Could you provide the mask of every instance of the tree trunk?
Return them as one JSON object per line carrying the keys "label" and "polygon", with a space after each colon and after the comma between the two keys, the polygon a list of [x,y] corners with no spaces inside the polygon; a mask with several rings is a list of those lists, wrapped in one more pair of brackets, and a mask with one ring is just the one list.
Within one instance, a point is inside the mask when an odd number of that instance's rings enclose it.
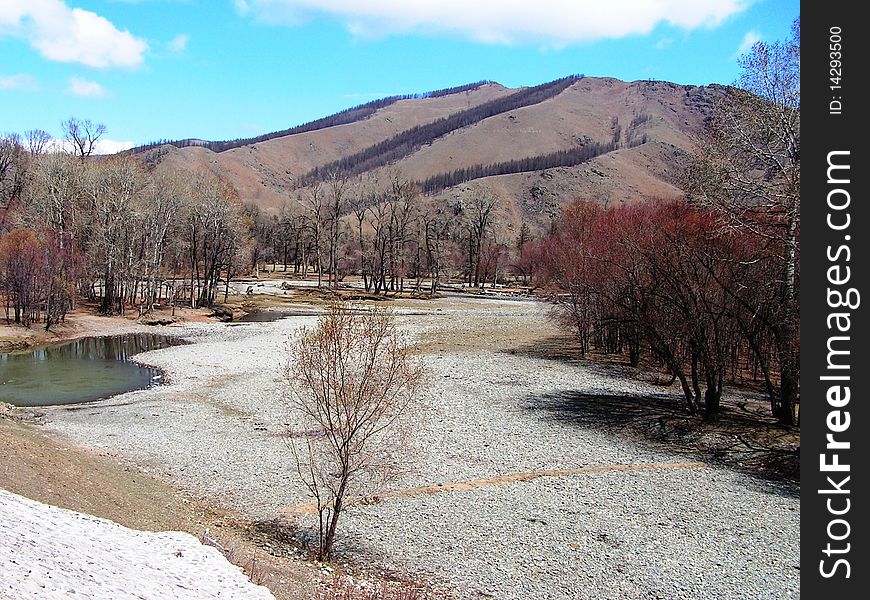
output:
{"label": "tree trunk", "polygon": [[334,502],[333,512],[329,521],[325,538],[323,541],[321,549],[321,560],[327,560],[331,559],[334,540],[337,524],[343,505],[344,484],[339,490]]}
{"label": "tree trunk", "polygon": [[783,303],[784,312],[783,316],[782,331],[779,342],[780,368],[780,399],[777,417],[780,423],[784,425],[794,425],[795,407],[797,403],[797,393],[799,378],[798,362],[795,353],[796,256],[797,242],[797,215],[790,212],[789,216],[787,237],[784,244]]}

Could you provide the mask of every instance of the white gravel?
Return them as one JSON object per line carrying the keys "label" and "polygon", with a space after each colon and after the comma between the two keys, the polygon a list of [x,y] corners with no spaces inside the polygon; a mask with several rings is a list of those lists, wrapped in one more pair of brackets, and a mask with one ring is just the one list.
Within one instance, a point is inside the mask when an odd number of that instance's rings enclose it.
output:
{"label": "white gravel", "polygon": [[194,536],[181,532],[147,532],[129,529],[111,521],[39,503],[0,489],[0,597],[39,600],[68,600],[74,598],[97,600],[204,600],[208,599],[243,600],[275,600],[268,588],[253,584],[237,567],[228,562],[216,548],[202,545]]}
{"label": "white gravel", "polygon": [[[463,590],[484,592],[498,598],[783,598],[799,595],[799,491],[796,486],[768,483],[720,467],[588,473],[386,501],[379,504],[348,509],[339,528],[339,549],[380,567],[427,574]],[[181,485],[260,518],[272,518],[280,508],[309,501],[295,476],[292,457],[281,435],[288,421],[281,378],[287,343],[313,317],[292,317],[271,323],[221,324],[169,328],[196,342],[139,355],[141,360],[165,369],[171,384],[84,406],[46,408],[47,426],[84,444],[117,451],[164,474]],[[641,447],[629,439],[579,425],[540,408],[567,393],[661,394],[662,389],[611,375],[599,369],[477,348],[468,352],[433,351],[425,356],[431,377],[418,427],[421,451],[400,487],[411,487],[530,471],[595,466],[687,462],[687,456]],[[546,309],[534,302],[453,299],[421,304],[421,310],[406,310],[400,321],[413,334],[440,332],[448,336],[478,335],[476,323],[510,328],[535,327]]]}

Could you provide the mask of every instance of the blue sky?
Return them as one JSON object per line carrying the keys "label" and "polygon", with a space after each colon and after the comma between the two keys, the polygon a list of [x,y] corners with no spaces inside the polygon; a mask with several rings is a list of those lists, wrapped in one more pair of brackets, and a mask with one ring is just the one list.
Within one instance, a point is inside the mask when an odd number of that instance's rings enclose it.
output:
{"label": "blue sky", "polygon": [[422,92],[489,78],[511,87],[533,85],[574,73],[631,80],[651,78],[689,84],[732,83],[738,74],[737,56],[754,42],[787,39],[792,21],[799,15],[799,0],[367,0],[0,0],[0,134],[39,128],[59,137],[61,121],[73,115],[107,125],[105,150],[165,138],[198,137],[217,140],[251,136],[292,126],[386,95]]}

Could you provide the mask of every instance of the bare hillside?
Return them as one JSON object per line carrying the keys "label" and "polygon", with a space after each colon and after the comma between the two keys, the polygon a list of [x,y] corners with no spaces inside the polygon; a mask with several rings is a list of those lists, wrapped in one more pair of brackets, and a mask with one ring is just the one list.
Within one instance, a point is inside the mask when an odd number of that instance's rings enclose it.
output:
{"label": "bare hillside", "polygon": [[674,199],[683,194],[672,179],[687,155],[684,151],[669,144],[658,142],[649,142],[634,148],[617,150],[580,165],[481,178],[472,182],[443,190],[434,196],[435,200],[447,202],[459,198],[468,185],[485,186],[501,199],[501,210],[498,218],[511,228],[518,228],[520,223],[527,222],[534,230],[545,231],[559,214],[563,204],[576,199],[592,200],[607,204],[633,202],[646,198]]}
{"label": "bare hillside", "polygon": [[619,129],[621,143],[628,145],[629,135],[647,134],[653,139],[668,142],[686,148],[691,144],[685,130],[696,131],[702,124],[702,117],[697,110],[688,110],[685,103],[687,96],[684,88],[668,84],[653,84],[642,82],[629,84],[611,79],[584,78],[550,100],[489,118],[473,126],[457,130],[399,162],[397,166],[410,178],[423,179],[435,173],[478,164],[485,164],[528,157],[571,148],[591,141],[608,142]]}
{"label": "bare hillside", "polygon": [[[480,178],[475,181],[492,189],[505,200],[507,220],[514,222],[525,220],[544,227],[564,203],[578,197],[608,202],[632,201],[644,197],[674,197],[680,193],[674,178],[701,127],[719,88],[646,81],[628,83],[609,78],[582,78],[554,97],[535,104],[499,113],[466,126],[458,127],[378,170],[399,169],[407,178],[418,181],[464,168],[540,156],[596,143],[615,143],[615,149],[582,164]],[[401,100],[378,110],[364,120],[273,139],[217,153],[202,147],[163,147],[162,163],[186,169],[208,169],[230,181],[243,200],[273,211],[298,193],[296,181],[313,169],[353,155],[401,133],[517,92],[497,84],[485,84],[475,89],[431,98]],[[455,196],[459,190],[448,188],[436,194],[439,199]]]}
{"label": "bare hillside", "polygon": [[244,201],[251,201],[268,210],[281,205],[291,192],[295,178],[315,167],[353,153],[416,125],[429,122],[508,94],[514,91],[497,84],[486,84],[475,90],[433,98],[402,100],[377,111],[370,117],[361,121],[275,139],[218,153],[199,147],[174,148],[164,147],[168,153],[161,159],[165,164],[184,169],[208,169],[230,181]]}

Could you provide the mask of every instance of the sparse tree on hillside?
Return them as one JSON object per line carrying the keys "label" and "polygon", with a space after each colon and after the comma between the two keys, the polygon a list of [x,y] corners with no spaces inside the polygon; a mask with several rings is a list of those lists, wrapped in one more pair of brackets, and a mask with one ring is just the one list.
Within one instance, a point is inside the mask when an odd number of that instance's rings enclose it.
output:
{"label": "sparse tree on hillside", "polygon": [[285,374],[291,385],[290,404],[296,418],[296,426],[291,432],[291,447],[296,459],[298,474],[316,502],[319,516],[318,541],[318,557],[325,560],[331,557],[337,524],[347,500],[357,498],[371,492],[397,474],[404,453],[408,452],[407,427],[412,405],[423,379],[422,367],[410,351],[392,316],[383,309],[364,310],[345,304],[332,304],[314,329],[303,333],[295,348]]}

